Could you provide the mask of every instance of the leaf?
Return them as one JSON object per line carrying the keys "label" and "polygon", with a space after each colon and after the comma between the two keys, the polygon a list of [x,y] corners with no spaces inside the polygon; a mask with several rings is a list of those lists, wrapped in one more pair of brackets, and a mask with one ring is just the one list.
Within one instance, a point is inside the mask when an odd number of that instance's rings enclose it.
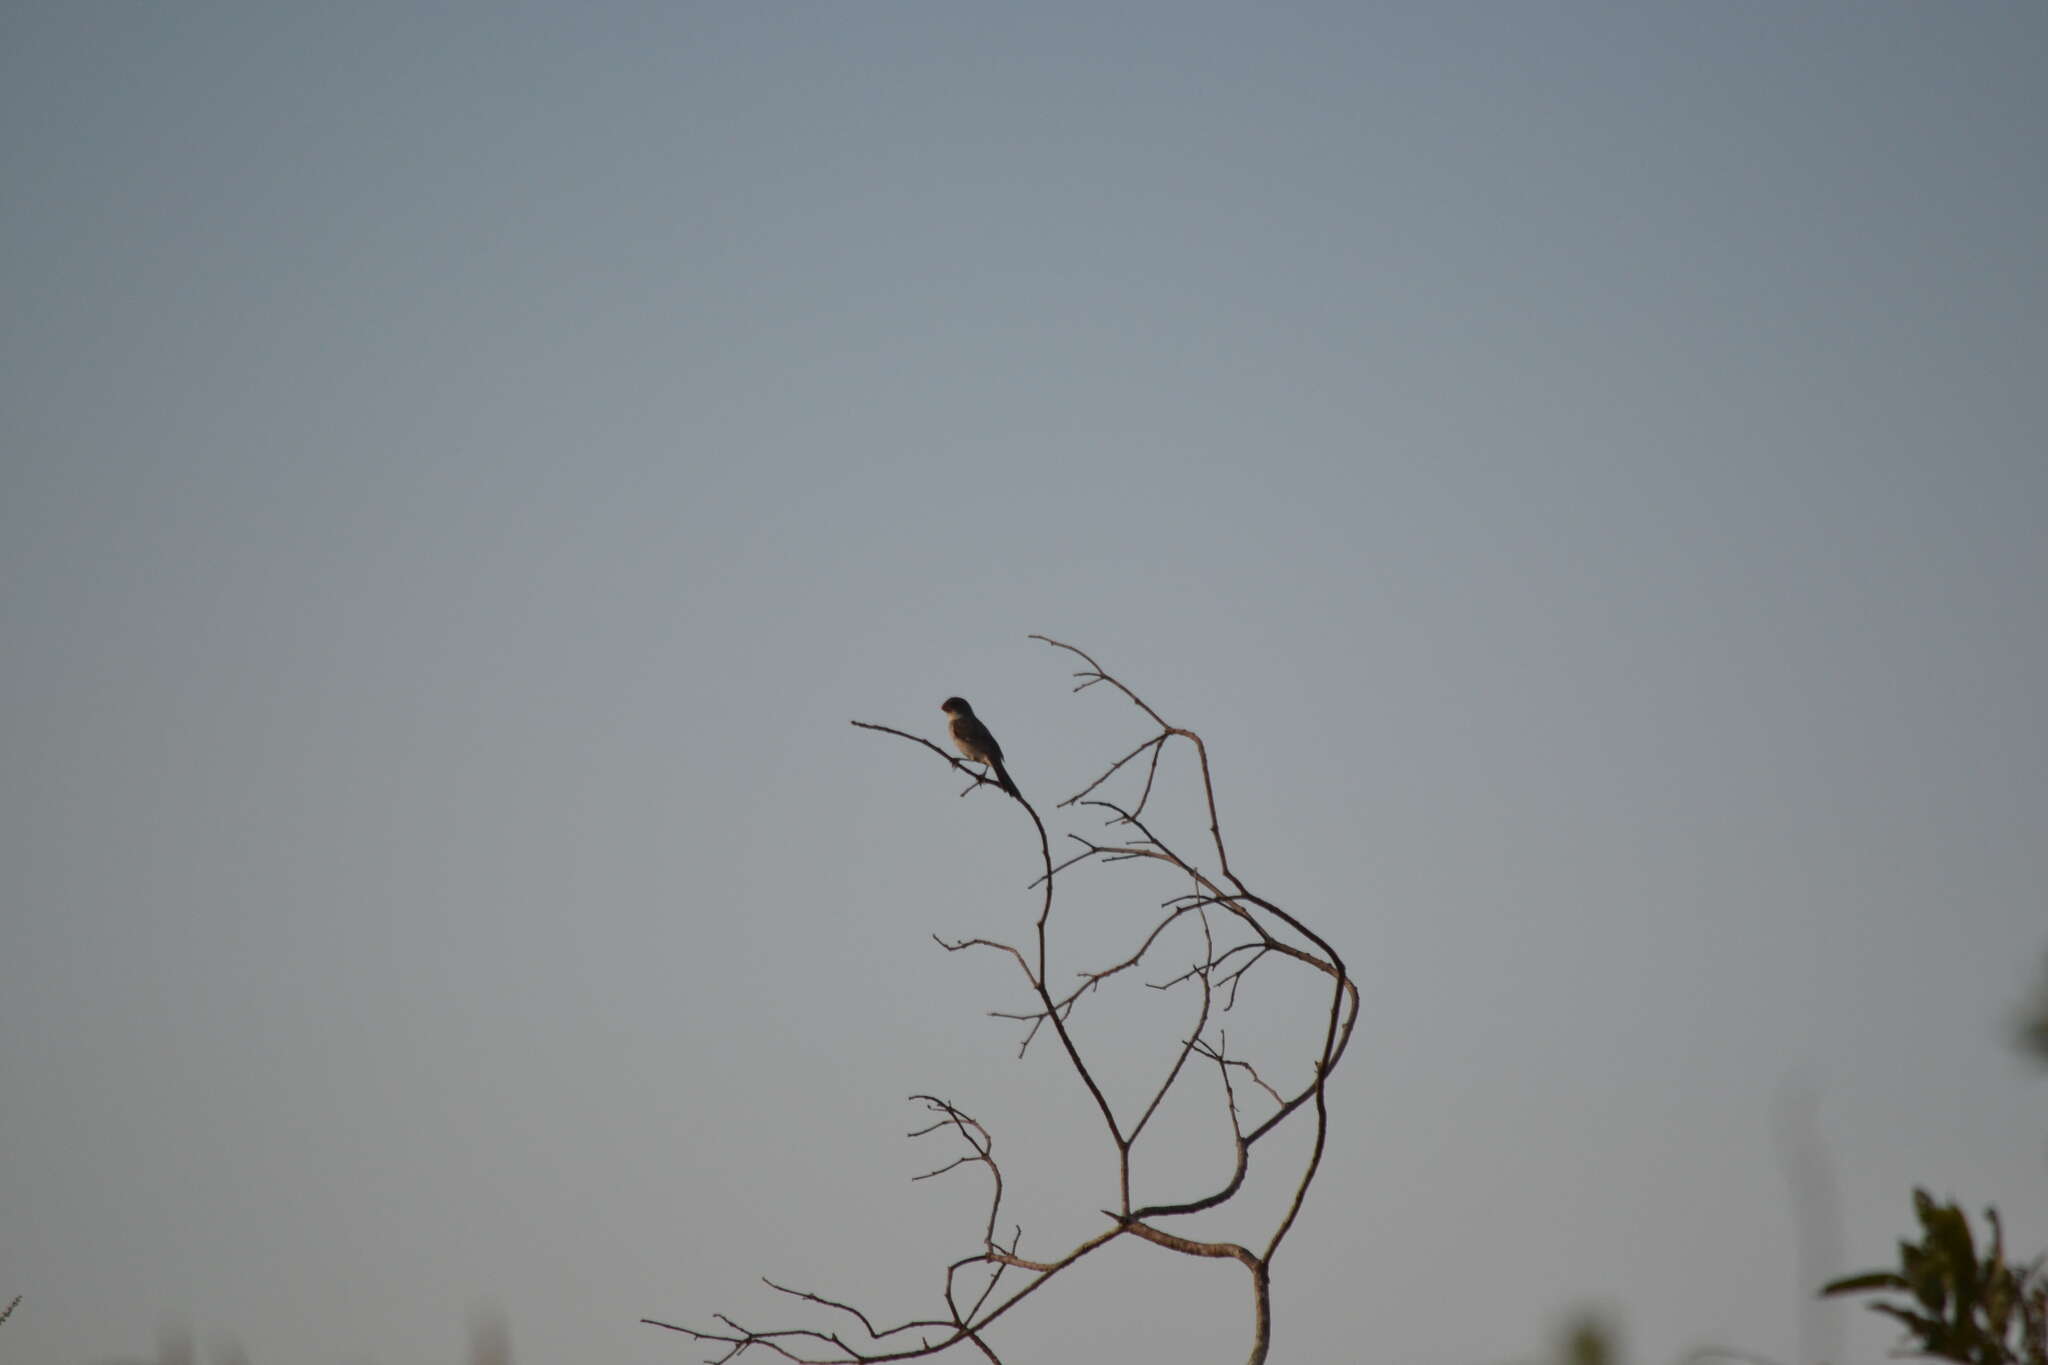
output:
{"label": "leaf", "polygon": [[1952,1288],[1960,1322],[1977,1300],[1980,1286],[1974,1241],[1966,1216],[1955,1203],[1934,1208],[1925,1218],[1929,1229],[1927,1243],[1936,1250],[1945,1279]]}
{"label": "leaf", "polygon": [[1932,1231],[1932,1215],[1939,1206],[1923,1187],[1914,1187],[1913,1198],[1916,1215],[1925,1229]]}
{"label": "leaf", "polygon": [[1906,1275],[1912,1291],[1922,1305],[1937,1312],[1944,1310],[1947,1302],[1947,1289],[1938,1266],[1929,1262],[1931,1258],[1915,1255]]}
{"label": "leaf", "polygon": [[1991,1338],[2002,1342],[2007,1334],[2013,1305],[2013,1298],[2010,1283],[2003,1279],[1994,1281],[1988,1288],[1982,1304],[1982,1313]]}
{"label": "leaf", "polygon": [[1884,1271],[1870,1271],[1840,1278],[1823,1286],[1817,1296],[1823,1297],[1881,1289],[1907,1289],[1908,1284],[1904,1277],[1894,1272]]}
{"label": "leaf", "polygon": [[1951,1336],[1947,1326],[1943,1321],[1890,1305],[1878,1304],[1871,1306],[1873,1310],[1893,1317],[1905,1324],[1918,1339],[1925,1353],[1953,1359],[1960,1358],[1951,1353]]}

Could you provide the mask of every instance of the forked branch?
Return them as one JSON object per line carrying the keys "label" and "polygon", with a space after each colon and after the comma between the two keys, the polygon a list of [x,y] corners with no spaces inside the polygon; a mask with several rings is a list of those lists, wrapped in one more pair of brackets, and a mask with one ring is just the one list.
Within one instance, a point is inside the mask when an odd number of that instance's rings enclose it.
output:
{"label": "forked branch", "polygon": [[[1082,650],[1044,636],[1032,637],[1079,660],[1077,692],[1101,685],[1121,694],[1157,728],[1058,806],[1062,810],[1102,812],[1122,837],[1110,843],[1068,833],[1080,851],[1055,866],[1045,825],[1036,808],[1018,796],[1036,835],[1042,870],[1029,887],[1040,894],[1029,943],[933,936],[948,951],[993,948],[1014,962],[1031,1004],[989,1013],[1025,1025],[1019,1056],[1048,1027],[1094,1107],[1107,1141],[1105,1224],[1051,1256],[1022,1254],[1022,1226],[996,1241],[1006,1187],[990,1131],[948,1099],[915,1095],[931,1117],[912,1137],[951,1135],[960,1150],[918,1181],[978,1166],[990,1176],[989,1203],[972,1248],[945,1265],[938,1312],[887,1326],[852,1304],[766,1281],[774,1291],[841,1318],[841,1326],[754,1329],[720,1313],[706,1329],[644,1319],[723,1350],[713,1361],[728,1361],[754,1347],[801,1365],[835,1365],[916,1359],[966,1347],[987,1361],[1001,1361],[987,1334],[1041,1287],[1115,1239],[1128,1238],[1181,1255],[1236,1260],[1247,1269],[1253,1296],[1251,1365],[1266,1361],[1271,1339],[1271,1275],[1274,1256],[1303,1211],[1329,1141],[1327,1087],[1347,1048],[1358,1015],[1358,992],[1336,950],[1303,919],[1256,892],[1230,864],[1205,741],[1196,732],[1174,724]],[[1134,860],[1162,863],[1182,884],[1122,953],[1104,953],[1055,994],[1049,972],[1057,888],[1082,865]],[[1100,1083],[1070,1024],[1088,997],[1140,981],[1159,994],[1189,987],[1191,1017],[1152,1085],[1118,1103]],[[1234,1159],[1212,1188],[1135,1208],[1131,1196],[1135,1143],[1162,1114],[1169,1094],[1210,1075]],[[1232,1055],[1219,1020],[1234,1008],[1247,975],[1290,966],[1323,982],[1329,994],[1323,1025],[1301,1055],[1266,1064],[1270,1082],[1250,1057]],[[1219,1208],[1239,1198],[1261,1141],[1299,1115],[1312,1125],[1309,1147],[1261,1241],[1201,1240],[1166,1231],[1158,1221]],[[1145,816],[1175,740],[1192,747],[1200,778],[1208,851],[1201,859],[1183,853]],[[994,782],[924,737],[886,725],[854,720],[853,725],[920,744],[974,780],[962,795]],[[1137,790],[1131,800],[1111,800],[1106,789],[1125,776]],[[1256,1114],[1246,1115],[1239,1080],[1248,1080]],[[1193,953],[1166,961],[1183,946]],[[1138,972],[1149,961],[1154,979]]]}

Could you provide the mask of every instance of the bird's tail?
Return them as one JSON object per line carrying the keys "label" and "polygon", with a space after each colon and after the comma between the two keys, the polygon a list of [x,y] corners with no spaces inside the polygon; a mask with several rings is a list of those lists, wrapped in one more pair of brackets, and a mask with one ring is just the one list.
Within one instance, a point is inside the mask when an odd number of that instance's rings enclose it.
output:
{"label": "bird's tail", "polygon": [[991,764],[999,786],[1008,794],[1021,802],[1023,799],[1019,790],[1009,776],[1004,766],[1000,760],[996,760]]}

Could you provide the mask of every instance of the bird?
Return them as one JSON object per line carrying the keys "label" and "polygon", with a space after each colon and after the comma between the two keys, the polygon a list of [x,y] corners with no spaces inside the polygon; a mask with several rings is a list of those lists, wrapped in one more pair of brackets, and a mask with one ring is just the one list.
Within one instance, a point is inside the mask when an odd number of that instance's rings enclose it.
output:
{"label": "bird", "polygon": [[1021,794],[1005,769],[1001,746],[973,711],[968,702],[957,696],[943,701],[941,709],[950,716],[950,733],[955,745],[967,760],[987,765],[993,772],[997,783],[1006,793],[1022,802]]}

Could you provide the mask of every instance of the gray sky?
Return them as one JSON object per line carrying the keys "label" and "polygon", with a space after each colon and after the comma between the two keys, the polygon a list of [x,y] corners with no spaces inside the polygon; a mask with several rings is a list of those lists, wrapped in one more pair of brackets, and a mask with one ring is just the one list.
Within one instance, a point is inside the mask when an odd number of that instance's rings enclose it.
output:
{"label": "gray sky", "polygon": [[[1023,934],[1033,849],[1014,811],[853,717],[940,734],[945,695],[972,698],[1046,807],[1144,732],[1026,632],[1082,643],[1211,743],[1236,860],[1346,951],[1366,996],[1321,1193],[1278,1266],[1279,1358],[1485,1365],[1533,1355],[1575,1304],[1610,1306],[1643,1362],[1714,1341],[1792,1360],[1803,1300],[1783,1136],[1800,1094],[1840,1196],[1843,1271],[1886,1259],[1917,1184],[2003,1210],[2021,1248],[2048,1246],[2048,1085],[2006,1042],[2045,951],[2048,423],[2041,6],[1844,5],[10,5],[0,24],[0,763],[0,1297],[27,1296],[0,1336],[10,1363],[145,1356],[167,1322],[268,1365],[459,1361],[471,1312],[501,1305],[522,1361],[675,1362],[703,1354],[637,1318],[783,1317],[757,1273],[916,1316],[981,1224],[978,1182],[905,1183],[949,1153],[905,1141],[912,1092],[938,1090],[992,1122],[1029,1254],[1099,1227],[1105,1152],[1050,1051],[1017,1064],[1001,964],[946,957],[930,934]],[[1241,1360],[1242,1272],[1128,1249],[999,1337],[1019,1360]],[[1120,956],[1164,888],[1116,871],[1074,903],[1072,967]],[[1120,1003],[1080,1024],[1114,1071],[1149,1055]],[[1215,1138],[1195,1122],[1171,1160],[1202,1178]],[[1889,1335],[1841,1309],[1856,1359],[1876,1358]],[[1290,1010],[1281,974],[1240,1009]]]}

